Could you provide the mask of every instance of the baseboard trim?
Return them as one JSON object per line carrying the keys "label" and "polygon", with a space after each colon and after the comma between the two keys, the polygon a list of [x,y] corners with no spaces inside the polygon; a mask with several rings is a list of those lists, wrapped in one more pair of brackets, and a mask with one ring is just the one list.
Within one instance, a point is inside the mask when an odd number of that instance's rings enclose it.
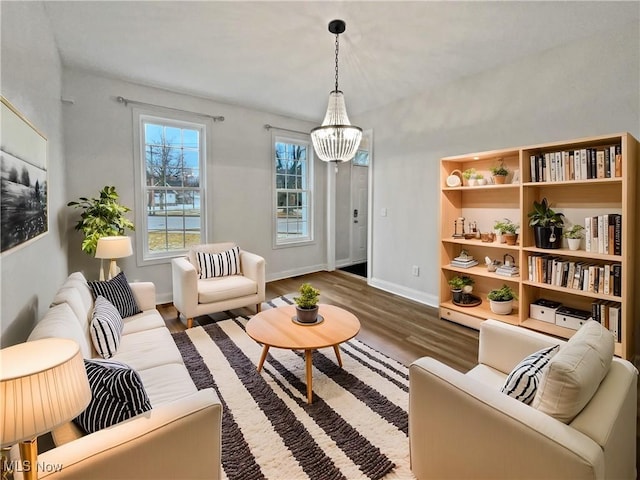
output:
{"label": "baseboard trim", "polygon": [[427,294],[423,292],[390,282],[378,279],[379,278],[371,278],[368,285],[408,299],[416,301],[423,304],[437,308],[439,305],[438,296]]}
{"label": "baseboard trim", "polygon": [[266,276],[266,281],[269,282],[279,280],[286,279],[294,277],[313,273],[321,271],[328,271],[328,264],[318,264],[316,265],[308,266],[301,268],[272,273]]}

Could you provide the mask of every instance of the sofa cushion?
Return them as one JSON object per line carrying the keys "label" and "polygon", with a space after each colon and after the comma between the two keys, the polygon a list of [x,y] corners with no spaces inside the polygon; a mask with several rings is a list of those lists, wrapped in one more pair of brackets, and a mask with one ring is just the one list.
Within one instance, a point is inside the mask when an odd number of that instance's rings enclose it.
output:
{"label": "sofa cushion", "polygon": [[147,411],[152,408],[140,378],[136,371],[124,365],[120,365],[109,362],[105,364],[91,360],[85,360],[85,366],[92,394],[92,398],[88,407],[73,421],[89,434],[116,424]]}
{"label": "sofa cushion", "polygon": [[166,328],[155,328],[155,329],[128,334],[122,336],[120,346],[117,352],[112,359],[126,364],[139,371],[161,365],[172,363],[183,363],[182,357],[168,329]]}
{"label": "sofa cushion", "polygon": [[501,390],[501,392],[506,394],[528,405],[532,403],[538,388],[539,383],[544,371],[552,357],[559,351],[559,344],[555,346],[544,348],[525,357],[512,371],[508,376]]}
{"label": "sofa cushion", "polygon": [[89,286],[93,292],[94,296],[102,295],[116,307],[123,319],[136,314],[141,313],[131,289],[123,272],[121,272],[113,278],[107,281],[96,281],[88,282]]}
{"label": "sofa cushion", "polygon": [[197,389],[184,364],[172,363],[138,371],[150,401],[153,408],[196,393]]}
{"label": "sofa cushion", "polygon": [[204,304],[227,300],[231,298],[239,298],[244,296],[257,294],[258,288],[257,283],[249,278],[241,275],[233,275],[233,276],[213,278],[198,280],[198,303]]}
{"label": "sofa cushion", "polygon": [[112,303],[99,294],[96,299],[92,317],[90,332],[92,341],[97,353],[106,359],[111,357],[117,352],[124,326],[122,319],[118,311]]}
{"label": "sofa cushion", "polygon": [[82,300],[87,316],[87,323],[89,323],[89,318],[91,310],[93,306],[94,297],[85,277],[81,272],[74,272],[67,278],[61,288],[73,288],[77,290]]}
{"label": "sofa cushion", "polygon": [[222,277],[232,275],[236,275],[240,273],[240,252],[237,246],[233,248],[219,253],[196,252],[196,257],[198,264],[199,278],[205,278]]}
{"label": "sofa cushion", "polygon": [[592,320],[583,325],[566,344],[550,361],[543,375],[536,395],[532,403],[533,407],[565,423],[570,423],[592,398],[609,369],[612,361],[614,349],[614,341],[610,332],[599,323]]}
{"label": "sofa cushion", "polygon": [[59,289],[52,301],[51,306],[58,305],[62,303],[67,303],[71,308],[82,327],[84,327],[88,324],[91,311],[91,304],[88,308],[84,302],[78,289],[74,287],[67,286]]}
{"label": "sofa cushion", "polygon": [[45,338],[65,338],[73,340],[79,344],[84,358],[91,358],[92,354],[90,335],[87,327],[86,331],[81,327],[74,314],[70,306],[66,303],[62,303],[48,309],[45,314],[32,331],[29,336],[27,341],[35,340]]}
{"label": "sofa cushion", "polygon": [[166,324],[157,310],[147,310],[139,314],[123,319],[124,326],[123,335],[159,328],[165,328]]}

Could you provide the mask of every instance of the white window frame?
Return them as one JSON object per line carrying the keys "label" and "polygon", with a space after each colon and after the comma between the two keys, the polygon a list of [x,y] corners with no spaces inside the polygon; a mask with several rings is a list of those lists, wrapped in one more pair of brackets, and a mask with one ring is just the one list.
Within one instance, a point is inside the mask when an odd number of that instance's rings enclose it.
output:
{"label": "white window frame", "polygon": [[208,227],[208,219],[206,213],[208,179],[207,181],[206,168],[210,154],[208,147],[211,143],[211,123],[199,116],[184,115],[139,108],[133,108],[134,140],[135,185],[136,213],[136,239],[137,265],[141,266],[167,263],[173,258],[185,255],[188,249],[174,250],[167,252],[149,252],[148,247],[147,213],[146,184],[146,165],[144,123],[156,123],[175,127],[199,130],[199,145],[200,157],[199,161],[200,181],[199,185],[200,195],[200,243],[206,243]]}
{"label": "white window frame", "polygon": [[[272,214],[273,248],[284,248],[305,245],[314,243],[314,205],[313,201],[314,187],[314,150],[309,135],[304,135],[288,134],[287,136],[272,134],[271,154],[273,198],[272,203]],[[277,173],[275,160],[276,152],[276,143],[287,143],[300,145],[304,145],[307,150],[307,175],[306,182],[307,188],[300,190],[307,193],[307,202],[308,220],[307,235],[303,237],[287,238],[278,238],[278,202]]]}

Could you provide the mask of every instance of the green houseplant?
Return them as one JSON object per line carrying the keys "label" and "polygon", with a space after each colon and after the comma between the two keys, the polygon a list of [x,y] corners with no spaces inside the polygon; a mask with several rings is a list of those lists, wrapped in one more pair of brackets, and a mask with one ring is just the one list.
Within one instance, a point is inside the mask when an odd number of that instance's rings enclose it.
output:
{"label": "green houseplant", "polygon": [[474,168],[469,168],[465,170],[464,170],[462,174],[464,180],[466,180],[468,186],[474,186],[476,183],[476,169]]}
{"label": "green houseplant", "polygon": [[503,165],[502,161],[498,166],[491,167],[490,170],[491,173],[494,178],[494,182],[497,184],[504,184],[506,180],[507,175],[509,174],[509,170]]}
{"label": "green houseplant", "polygon": [[106,236],[124,235],[126,229],[135,230],[134,224],[124,215],[132,209],[118,203],[119,197],[114,186],[105,186],[99,193],[99,198],[92,198],[80,197],[78,201],[70,201],[67,206],[82,209],[81,217],[74,229],[80,231],[85,235],[80,248],[89,255],[94,255],[99,238]]}
{"label": "green houseplant", "polygon": [[504,284],[501,288],[491,290],[486,297],[489,299],[491,311],[496,314],[507,315],[511,313],[513,308],[513,301],[518,299],[516,293],[508,285]]}
{"label": "green houseplant", "polygon": [[563,237],[567,239],[568,245],[570,250],[578,250],[580,247],[581,241],[584,236],[584,232],[585,228],[579,224],[574,224],[571,228],[563,233]]}
{"label": "green houseplant", "polygon": [[470,293],[473,288],[474,281],[471,277],[465,276],[455,276],[449,280],[448,283],[450,285],[453,299],[454,302],[461,302],[463,293]]}
{"label": "green houseplant", "polygon": [[319,295],[320,295],[320,291],[308,283],[303,283],[299,288],[300,295],[293,298],[296,304],[297,320],[301,323],[314,323],[317,319]]}
{"label": "green houseplant", "polygon": [[517,238],[517,233],[519,225],[513,222],[509,218],[505,218],[502,220],[496,221],[494,225],[494,231],[499,237],[499,243],[507,243],[511,245],[515,245]]}
{"label": "green houseplant", "polygon": [[534,229],[535,246],[539,248],[552,249],[561,248],[562,228],[564,224],[564,214],[559,212],[555,212],[550,206],[546,198],[543,198],[541,202],[533,201],[533,211],[528,213],[529,223]]}

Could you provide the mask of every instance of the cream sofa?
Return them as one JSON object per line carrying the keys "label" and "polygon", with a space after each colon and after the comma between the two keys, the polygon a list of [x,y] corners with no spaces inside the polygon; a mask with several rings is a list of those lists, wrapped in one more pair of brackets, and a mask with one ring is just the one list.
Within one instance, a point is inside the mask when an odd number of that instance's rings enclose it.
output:
{"label": "cream sofa", "polygon": [[204,244],[191,247],[188,256],[175,258],[172,261],[173,302],[178,312],[178,318],[182,314],[186,320],[187,327],[191,328],[195,317],[251,305],[255,305],[256,311],[260,312],[261,304],[265,299],[265,260],[260,256],[240,249],[240,274],[221,277],[200,279],[197,259],[194,252],[198,251],[215,254],[237,247],[233,242],[220,242],[222,243]]}
{"label": "cream sofa", "polygon": [[[194,479],[198,478],[217,479],[221,478],[221,403],[213,389],[197,390],[184,364],[180,353],[155,305],[155,286],[149,282],[130,283],[141,313],[124,319],[124,330],[118,351],[112,359],[128,364],[139,373],[152,407],[149,411],[103,430],[86,435],[72,422],[51,432],[57,447],[39,455],[38,461],[50,464],[62,464],[63,468],[58,473],[40,472],[40,478],[55,479]],[[89,330],[93,305],[93,296],[82,273],[77,272],[70,275],[55,296],[51,307],[29,336],[28,341],[50,337],[70,338],[78,342],[86,359],[97,357],[92,345]]]}
{"label": "cream sofa", "polygon": [[568,425],[499,391],[507,375],[524,357],[543,348],[559,344],[561,353],[566,342],[541,334],[493,320],[481,323],[478,365],[466,374],[460,373],[431,358],[422,358],[410,365],[410,390],[409,427],[412,470],[418,479],[470,479],[474,478],[497,479],[636,479],[636,445],[637,371],[630,362],[615,357],[606,375],[590,400]]}

